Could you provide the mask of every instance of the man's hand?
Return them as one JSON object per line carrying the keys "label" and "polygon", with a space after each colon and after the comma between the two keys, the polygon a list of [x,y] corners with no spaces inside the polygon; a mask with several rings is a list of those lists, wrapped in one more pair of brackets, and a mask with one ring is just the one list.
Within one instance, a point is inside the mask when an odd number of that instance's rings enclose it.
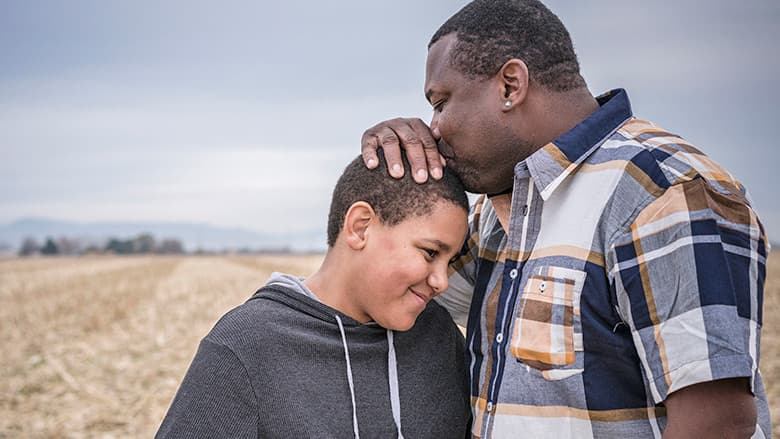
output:
{"label": "man's hand", "polygon": [[669,395],[664,402],[667,409],[667,425],[663,435],[664,439],[689,438],[750,438],[756,427],[756,408],[754,396],[749,392],[749,382],[747,378],[735,378],[702,383],[683,388]]}
{"label": "man's hand", "polygon": [[425,182],[429,174],[435,179],[440,179],[445,161],[437,149],[437,144],[429,127],[421,120],[417,118],[396,118],[378,124],[364,132],[361,142],[362,157],[367,167],[373,169],[378,165],[377,148],[382,147],[391,177],[399,178],[404,175],[404,170],[401,160],[400,148],[404,149],[412,170],[414,180],[419,183]]}

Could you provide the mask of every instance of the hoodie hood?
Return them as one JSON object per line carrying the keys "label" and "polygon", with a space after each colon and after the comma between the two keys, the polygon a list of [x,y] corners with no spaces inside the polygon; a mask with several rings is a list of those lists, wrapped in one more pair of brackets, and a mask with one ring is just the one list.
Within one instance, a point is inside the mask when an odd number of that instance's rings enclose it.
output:
{"label": "hoodie hood", "polygon": [[290,291],[296,292],[319,302],[321,301],[304,283],[304,278],[295,276],[288,274],[276,272],[273,272],[266,284],[267,287],[272,287],[274,286],[283,288]]}
{"label": "hoodie hood", "polygon": [[[311,315],[336,323],[338,326],[344,351],[347,378],[352,403],[353,423],[353,431],[355,439],[360,439],[355,392],[348,342],[346,336],[344,321],[361,327],[360,323],[323,303],[304,283],[304,278],[298,277],[283,273],[274,272],[264,286],[250,300],[263,296],[266,291],[280,293],[269,299],[283,303]],[[400,398],[398,382],[397,365],[393,330],[386,329],[388,348],[387,360],[388,364],[388,382],[392,414],[397,428],[398,439],[402,439],[400,412]],[[384,329],[372,321],[362,326],[373,330]]]}

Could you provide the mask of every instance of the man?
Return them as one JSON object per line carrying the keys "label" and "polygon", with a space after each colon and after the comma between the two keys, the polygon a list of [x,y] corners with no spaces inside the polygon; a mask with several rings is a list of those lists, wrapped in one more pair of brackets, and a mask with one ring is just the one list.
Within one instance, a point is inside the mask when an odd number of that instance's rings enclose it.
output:
{"label": "man", "polygon": [[430,41],[424,93],[435,111],[429,128],[419,119],[396,119],[379,124],[363,133],[363,159],[369,167],[377,166],[376,147],[383,146],[391,175],[400,177],[399,146],[407,151],[416,182],[439,177],[444,163],[459,175],[469,191],[484,194],[472,209],[471,230],[459,260],[453,263],[449,290],[437,298],[460,323],[467,321],[467,358],[470,370],[474,437],[628,438],[769,437],[771,433],[767,401],[758,365],[763,286],[768,243],[743,187],[730,174],[683,139],[632,115],[626,91],[614,90],[594,99],[583,80],[568,32],[556,16],[537,0],[476,0],[454,15],[438,30]]}

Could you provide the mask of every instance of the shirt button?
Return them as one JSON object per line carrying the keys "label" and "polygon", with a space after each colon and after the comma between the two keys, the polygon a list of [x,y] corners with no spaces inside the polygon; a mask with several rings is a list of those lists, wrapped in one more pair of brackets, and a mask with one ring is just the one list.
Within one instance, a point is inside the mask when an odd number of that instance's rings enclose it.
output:
{"label": "shirt button", "polygon": [[545,291],[546,287],[547,286],[546,281],[542,281],[539,286],[540,291]]}
{"label": "shirt button", "polygon": [[516,269],[512,269],[510,272],[510,277],[511,279],[515,279],[516,278],[518,274],[518,270]]}
{"label": "shirt button", "polygon": [[496,335],[496,342],[500,344],[503,340],[503,333],[500,333]]}
{"label": "shirt button", "polygon": [[487,407],[487,412],[492,412],[493,408],[493,404],[492,402],[488,402]]}

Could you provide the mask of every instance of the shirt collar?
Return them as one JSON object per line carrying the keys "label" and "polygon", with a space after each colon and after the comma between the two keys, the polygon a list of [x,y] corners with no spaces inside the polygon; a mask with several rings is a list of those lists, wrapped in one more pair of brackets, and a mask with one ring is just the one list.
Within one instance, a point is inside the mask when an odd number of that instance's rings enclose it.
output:
{"label": "shirt collar", "polygon": [[583,161],[591,154],[626,121],[632,117],[632,111],[627,93],[622,89],[614,89],[596,98],[601,107],[569,131],[540,149],[516,166],[516,173],[526,167],[533,178],[538,191],[543,199],[547,200],[566,177],[572,174]]}

